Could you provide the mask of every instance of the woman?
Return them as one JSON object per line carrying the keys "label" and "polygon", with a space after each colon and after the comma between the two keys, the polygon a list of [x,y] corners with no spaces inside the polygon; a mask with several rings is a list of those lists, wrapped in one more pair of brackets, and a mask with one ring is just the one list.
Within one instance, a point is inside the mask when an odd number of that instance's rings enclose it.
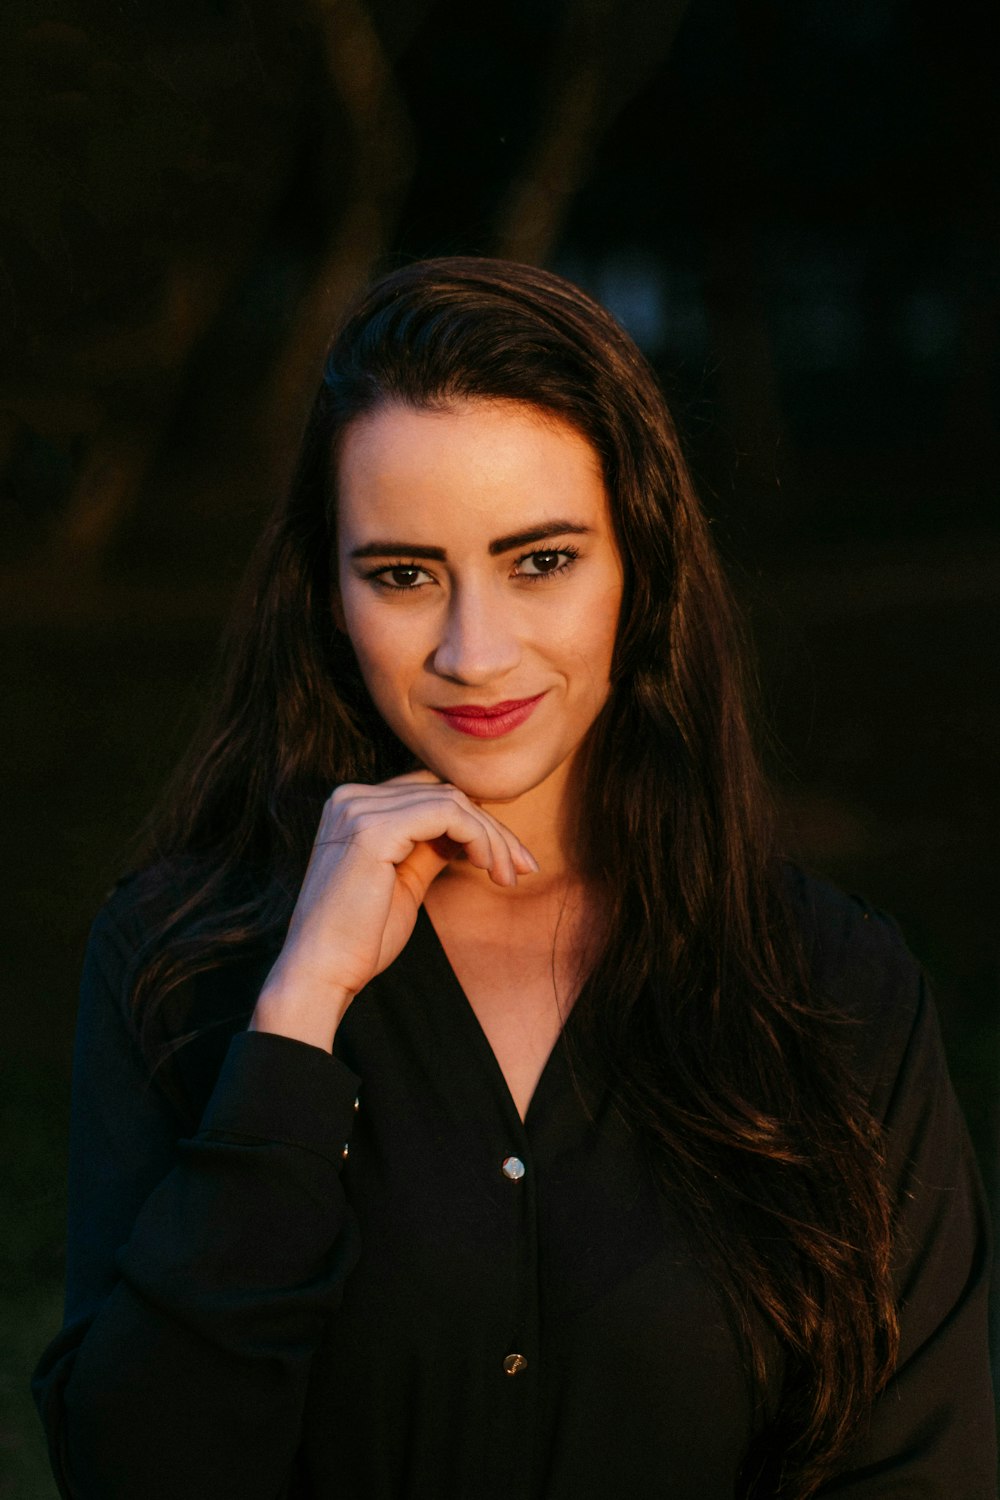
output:
{"label": "woman", "polygon": [[443,259],[390,274],[363,297],[333,343],[290,495],[263,541],[217,702],[136,875],[115,891],[92,934],[76,1058],[67,1323],[35,1377],[63,1494],[87,1497],[560,1497],[930,1495],[979,1500],[992,1493],[982,1200],[919,971],[886,919],[778,862],[743,707],[733,617],[662,397],[640,354],[608,315],[559,277],[503,262]]}

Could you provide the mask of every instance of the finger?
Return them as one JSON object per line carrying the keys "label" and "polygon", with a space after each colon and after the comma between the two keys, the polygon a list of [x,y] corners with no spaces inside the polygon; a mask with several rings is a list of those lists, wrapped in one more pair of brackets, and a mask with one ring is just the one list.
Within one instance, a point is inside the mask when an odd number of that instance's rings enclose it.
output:
{"label": "finger", "polygon": [[442,784],[441,780],[431,772],[421,769],[386,781],[374,783],[339,783],[332,788],[328,801],[337,806],[351,805],[358,797],[390,797],[401,788],[412,786],[433,786]]}
{"label": "finger", "polygon": [[510,857],[513,872],[523,874],[537,873],[540,867],[529,849],[508,826],[476,802],[471,802],[472,809],[483,814],[488,820],[492,830],[503,840],[503,845]]}
{"label": "finger", "polygon": [[404,802],[386,806],[373,799],[353,806],[350,822],[351,840],[376,858],[397,865],[409,856],[415,844],[448,838],[462,847],[470,863],[491,872],[498,856],[509,859],[506,848],[485,817],[470,806],[463,805],[454,795],[422,796],[411,793]]}
{"label": "finger", "polygon": [[515,861],[524,872],[537,872],[537,863],[527,847],[500,819],[494,817],[481,804],[474,801],[452,783],[445,782],[434,773],[423,767],[415,771],[403,774],[380,783],[356,786],[350,789],[353,793],[386,801],[392,800],[398,789],[406,788],[422,789],[431,793],[443,788],[455,793],[464,804],[479,811],[499,829],[510,850]]}
{"label": "finger", "polygon": [[340,813],[349,812],[352,822],[382,814],[389,815],[397,811],[406,818],[412,809],[452,805],[463,810],[481,826],[488,840],[491,858],[483,858],[479,845],[463,839],[471,863],[488,870],[496,883],[505,885],[516,884],[517,874],[537,873],[538,866],[532,854],[509,828],[453,785],[422,771],[381,783],[369,785],[362,784],[341,787],[337,799]]}
{"label": "finger", "polygon": [[[538,873],[538,865],[533,855],[514,833],[499,819],[453,784],[444,782],[437,778],[427,779],[431,773],[423,772],[382,784],[386,788],[402,783],[411,785],[418,794],[423,793],[433,795],[440,790],[453,794],[460,803],[484,819],[490,830],[491,843],[495,856],[499,856],[500,868],[507,873],[505,883],[514,883],[517,873],[523,874]],[[497,843],[496,834],[502,840],[502,844]]]}
{"label": "finger", "polygon": [[503,822],[452,784],[438,781],[421,785],[414,785],[410,795],[418,799],[426,797],[430,799],[443,792],[452,795],[458,804],[483,821],[489,836],[495,860],[490,874],[497,883],[514,884],[518,875],[537,873],[539,868],[533,854]]}
{"label": "finger", "polygon": [[501,825],[454,786],[436,779],[420,781],[400,778],[371,786],[351,787],[349,797],[341,800],[339,812],[346,817],[347,826],[401,818],[403,828],[409,828],[414,813],[422,817],[429,809],[447,820],[457,811],[465,815],[470,828],[460,846],[477,843],[480,835],[486,841],[481,848],[471,847],[468,852],[473,862],[489,869],[498,857],[505,866],[510,862],[509,834],[505,837]]}
{"label": "finger", "polygon": [[[447,787],[450,799],[444,799],[444,812],[450,820],[442,839],[453,843],[452,859],[459,847],[470,863],[486,870],[494,883],[504,886],[516,885],[519,862],[525,864],[519,853],[521,846],[513,834],[488,813],[454,788]],[[472,838],[456,838],[453,829],[467,827],[477,831]],[[462,821],[452,824],[447,809],[449,800]],[[439,852],[446,852],[439,838]],[[488,858],[483,858],[483,850],[488,848]]]}
{"label": "finger", "polygon": [[490,819],[502,837],[510,854],[514,868],[519,874],[529,874],[538,873],[539,866],[534,856],[525,844],[504,824],[497,819]]}

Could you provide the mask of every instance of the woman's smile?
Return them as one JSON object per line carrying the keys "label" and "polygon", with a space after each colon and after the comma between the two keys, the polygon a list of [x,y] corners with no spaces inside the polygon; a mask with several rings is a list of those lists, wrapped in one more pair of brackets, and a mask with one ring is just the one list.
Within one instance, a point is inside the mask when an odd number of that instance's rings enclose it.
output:
{"label": "woman's smile", "polygon": [[480,738],[496,738],[506,734],[525,723],[544,694],[538,694],[529,698],[508,700],[491,706],[467,704],[447,708],[437,707],[434,711],[440,715],[450,727],[461,733]]}
{"label": "woman's smile", "polygon": [[622,593],[622,567],[612,530],[601,464],[591,444],[570,424],[528,405],[503,401],[460,401],[442,410],[390,405],[351,423],[342,441],[338,468],[339,618],[352,643],[370,695],[385,721],[421,764],[482,802],[509,801],[551,779],[556,796],[581,743],[606,702]]}

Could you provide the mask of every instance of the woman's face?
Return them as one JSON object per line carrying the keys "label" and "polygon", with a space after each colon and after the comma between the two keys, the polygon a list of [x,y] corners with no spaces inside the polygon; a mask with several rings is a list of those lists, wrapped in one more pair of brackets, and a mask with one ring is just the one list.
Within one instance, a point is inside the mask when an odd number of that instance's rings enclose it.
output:
{"label": "woman's face", "polygon": [[355,420],[343,436],[338,467],[339,609],[370,695],[386,722],[422,765],[481,802],[509,801],[549,780],[560,787],[585,736],[606,701],[624,580],[599,460],[592,446],[573,427],[533,407],[512,402],[475,400],[432,411],[395,404]]}

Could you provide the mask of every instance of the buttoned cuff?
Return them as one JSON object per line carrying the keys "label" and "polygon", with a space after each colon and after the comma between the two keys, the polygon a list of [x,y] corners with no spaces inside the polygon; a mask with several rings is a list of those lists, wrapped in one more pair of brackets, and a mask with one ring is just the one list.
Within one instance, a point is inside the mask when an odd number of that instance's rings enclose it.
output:
{"label": "buttoned cuff", "polygon": [[351,1134],[360,1079],[339,1060],[320,1048],[274,1033],[246,1031],[234,1035],[201,1121],[200,1132],[214,1137],[227,1136],[292,1144],[340,1163]]}

